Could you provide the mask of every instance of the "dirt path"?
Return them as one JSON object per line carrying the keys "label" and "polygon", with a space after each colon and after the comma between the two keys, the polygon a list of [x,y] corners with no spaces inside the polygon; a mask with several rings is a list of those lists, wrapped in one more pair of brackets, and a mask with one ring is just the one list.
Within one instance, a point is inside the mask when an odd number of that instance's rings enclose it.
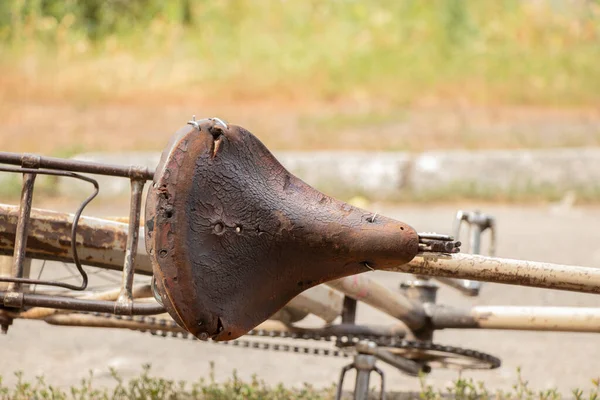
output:
{"label": "dirt path", "polygon": [[[108,367],[115,367],[125,378],[139,373],[142,364],[151,362],[155,375],[191,381],[207,376],[210,360],[215,362],[217,379],[226,379],[235,368],[244,379],[256,374],[270,383],[300,384],[306,381],[323,387],[337,380],[340,369],[348,360],[240,349],[182,340],[157,338],[146,334],[81,328],[73,329],[48,326],[36,322],[18,321],[11,328],[8,336],[0,337],[0,374],[9,382],[14,381],[12,372],[23,369],[29,378],[43,374],[51,384],[64,385],[76,384],[91,368],[100,384],[111,384]],[[589,334],[516,332],[510,331],[448,331],[437,332],[434,340],[444,344],[467,347],[491,353],[502,358],[503,366],[498,370],[465,374],[479,380],[486,380],[490,388],[509,389],[515,381],[516,369],[519,365],[534,388],[556,387],[566,394],[575,386],[589,387],[590,379],[600,375],[600,335]],[[520,208],[515,207],[481,206],[482,210],[497,216],[499,227],[499,256],[595,266],[600,267],[600,233],[597,228],[600,212],[599,208],[563,210],[551,207]],[[478,299],[465,298],[447,288],[441,288],[438,300],[456,305],[480,304],[598,306],[598,296],[487,284]],[[388,207],[380,207],[380,212],[409,222],[421,231],[448,231],[456,208],[452,206],[434,207]],[[417,390],[418,381],[385,367],[388,386],[392,390]],[[382,323],[392,320],[365,305],[359,308],[359,321]],[[395,291],[405,275],[375,272],[371,276]],[[434,371],[427,380],[439,388],[458,376],[455,372]]]}
{"label": "dirt path", "polygon": [[258,136],[272,150],[327,150],[420,151],[442,149],[456,149],[541,148],[595,146],[600,145],[600,112],[596,109],[550,109],[530,107],[484,107],[460,104],[426,104],[407,107],[392,107],[355,102],[335,103],[301,104],[262,101],[254,103],[196,99],[181,101],[162,99],[146,100],[137,98],[130,101],[94,103],[90,104],[74,101],[15,101],[0,103],[0,148],[4,151],[31,152],[64,157],[87,151],[116,151],[159,150],[163,148],[172,134],[195,114],[200,118],[217,116],[234,124],[243,126]]}

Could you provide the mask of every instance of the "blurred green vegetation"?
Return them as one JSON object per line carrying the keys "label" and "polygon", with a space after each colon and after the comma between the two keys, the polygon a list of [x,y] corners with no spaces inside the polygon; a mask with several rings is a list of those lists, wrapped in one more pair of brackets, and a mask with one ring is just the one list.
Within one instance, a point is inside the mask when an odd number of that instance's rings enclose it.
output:
{"label": "blurred green vegetation", "polygon": [[[17,383],[13,385],[4,385],[0,375],[0,399],[5,400],[49,399],[58,400],[106,400],[113,399],[158,400],[166,399],[231,400],[333,400],[336,389],[335,385],[322,389],[314,388],[310,383],[304,383],[301,388],[286,387],[282,384],[271,387],[254,375],[250,381],[241,380],[235,370],[230,378],[224,382],[216,382],[214,372],[214,364],[210,362],[211,367],[208,379],[202,377],[196,382],[175,381],[158,377],[152,375],[150,365],[144,365],[139,376],[126,380],[113,368],[109,372],[117,384],[112,388],[101,387],[93,381],[93,375],[91,371],[88,378],[82,378],[80,385],[73,386],[68,390],[48,384],[43,376],[38,376],[34,382],[25,380],[23,372],[16,372]],[[458,378],[444,388],[436,388],[426,383],[425,374],[419,377],[421,389],[419,393],[386,393],[386,398],[390,399],[441,400],[445,399],[464,400],[559,400],[564,399],[587,400],[599,400],[600,378],[591,380],[591,387],[584,389],[573,389],[569,395],[563,395],[556,389],[536,390],[531,388],[528,381],[523,378],[519,367],[516,378],[511,390],[505,391],[488,388],[484,381],[476,382],[470,378]],[[379,398],[379,394],[371,389],[369,398]],[[353,396],[349,393],[343,393],[344,400]]]}
{"label": "blurred green vegetation", "polygon": [[20,84],[48,76],[55,91],[81,90],[81,81],[92,94],[126,94],[140,90],[167,91],[193,87],[229,90],[234,97],[252,97],[272,94],[330,100],[346,97],[375,99],[393,104],[405,104],[433,97],[437,99],[456,98],[482,103],[557,105],[598,105],[600,87],[600,2],[587,0],[564,1],[554,0],[364,0],[262,0],[2,0],[0,4],[0,66],[5,76],[15,76]]}

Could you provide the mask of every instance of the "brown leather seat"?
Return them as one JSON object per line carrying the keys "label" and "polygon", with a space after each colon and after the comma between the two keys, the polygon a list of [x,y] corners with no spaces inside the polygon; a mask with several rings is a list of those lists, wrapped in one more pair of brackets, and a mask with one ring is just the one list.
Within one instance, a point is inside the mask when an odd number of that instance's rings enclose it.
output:
{"label": "brown leather seat", "polygon": [[373,214],[322,194],[288,172],[256,137],[242,127],[223,124],[218,120],[205,120],[193,126],[189,125],[178,131],[163,154],[147,199],[146,212],[146,246],[152,257],[157,289],[167,310],[180,325],[199,338],[225,340],[237,338],[268,318],[297,294],[315,285],[341,277],[410,261],[418,253],[419,239],[414,229],[403,223],[381,216],[372,220]]}

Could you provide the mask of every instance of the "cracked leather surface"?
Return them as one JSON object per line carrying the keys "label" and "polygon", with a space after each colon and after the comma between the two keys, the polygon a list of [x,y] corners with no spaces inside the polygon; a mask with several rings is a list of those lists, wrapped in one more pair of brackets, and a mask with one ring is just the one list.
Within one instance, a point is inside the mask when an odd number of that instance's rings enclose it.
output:
{"label": "cracked leather surface", "polygon": [[206,121],[195,127],[187,126],[178,131],[163,154],[146,202],[146,245],[152,257],[157,287],[166,308],[176,321],[194,335],[203,339],[228,340],[237,338],[267,319],[301,291],[326,281],[387,266],[406,263],[416,255],[418,250],[418,235],[409,225],[379,215],[371,222],[372,213],[334,199],[316,190],[288,172],[256,137],[243,128],[231,125],[226,128],[212,121]]}

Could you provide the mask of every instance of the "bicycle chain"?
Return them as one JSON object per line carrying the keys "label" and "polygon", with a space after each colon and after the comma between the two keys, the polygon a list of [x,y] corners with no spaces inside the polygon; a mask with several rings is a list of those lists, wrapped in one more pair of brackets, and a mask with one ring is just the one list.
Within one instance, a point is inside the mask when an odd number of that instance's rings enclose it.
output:
{"label": "bicycle chain", "polygon": [[[491,355],[477,351],[458,347],[441,345],[428,341],[420,341],[400,339],[394,336],[344,335],[324,335],[316,333],[302,333],[256,329],[247,332],[246,336],[269,339],[291,339],[312,340],[326,342],[335,342],[339,349],[330,349],[309,346],[261,342],[243,339],[237,339],[229,341],[209,341],[213,344],[226,345],[236,347],[314,355],[318,356],[347,357],[351,356],[348,351],[343,351],[344,347],[350,347],[362,340],[371,340],[378,346],[399,349],[422,351],[435,351],[478,360],[488,365],[490,369],[498,368],[501,364],[501,360]],[[112,319],[135,321],[154,327],[147,329],[133,329],[140,331],[147,332],[154,336],[179,338],[183,339],[200,340],[186,332],[173,321],[162,318],[139,316],[133,317],[99,313],[84,313],[95,316]],[[179,329],[178,331],[166,330],[161,328]]]}

